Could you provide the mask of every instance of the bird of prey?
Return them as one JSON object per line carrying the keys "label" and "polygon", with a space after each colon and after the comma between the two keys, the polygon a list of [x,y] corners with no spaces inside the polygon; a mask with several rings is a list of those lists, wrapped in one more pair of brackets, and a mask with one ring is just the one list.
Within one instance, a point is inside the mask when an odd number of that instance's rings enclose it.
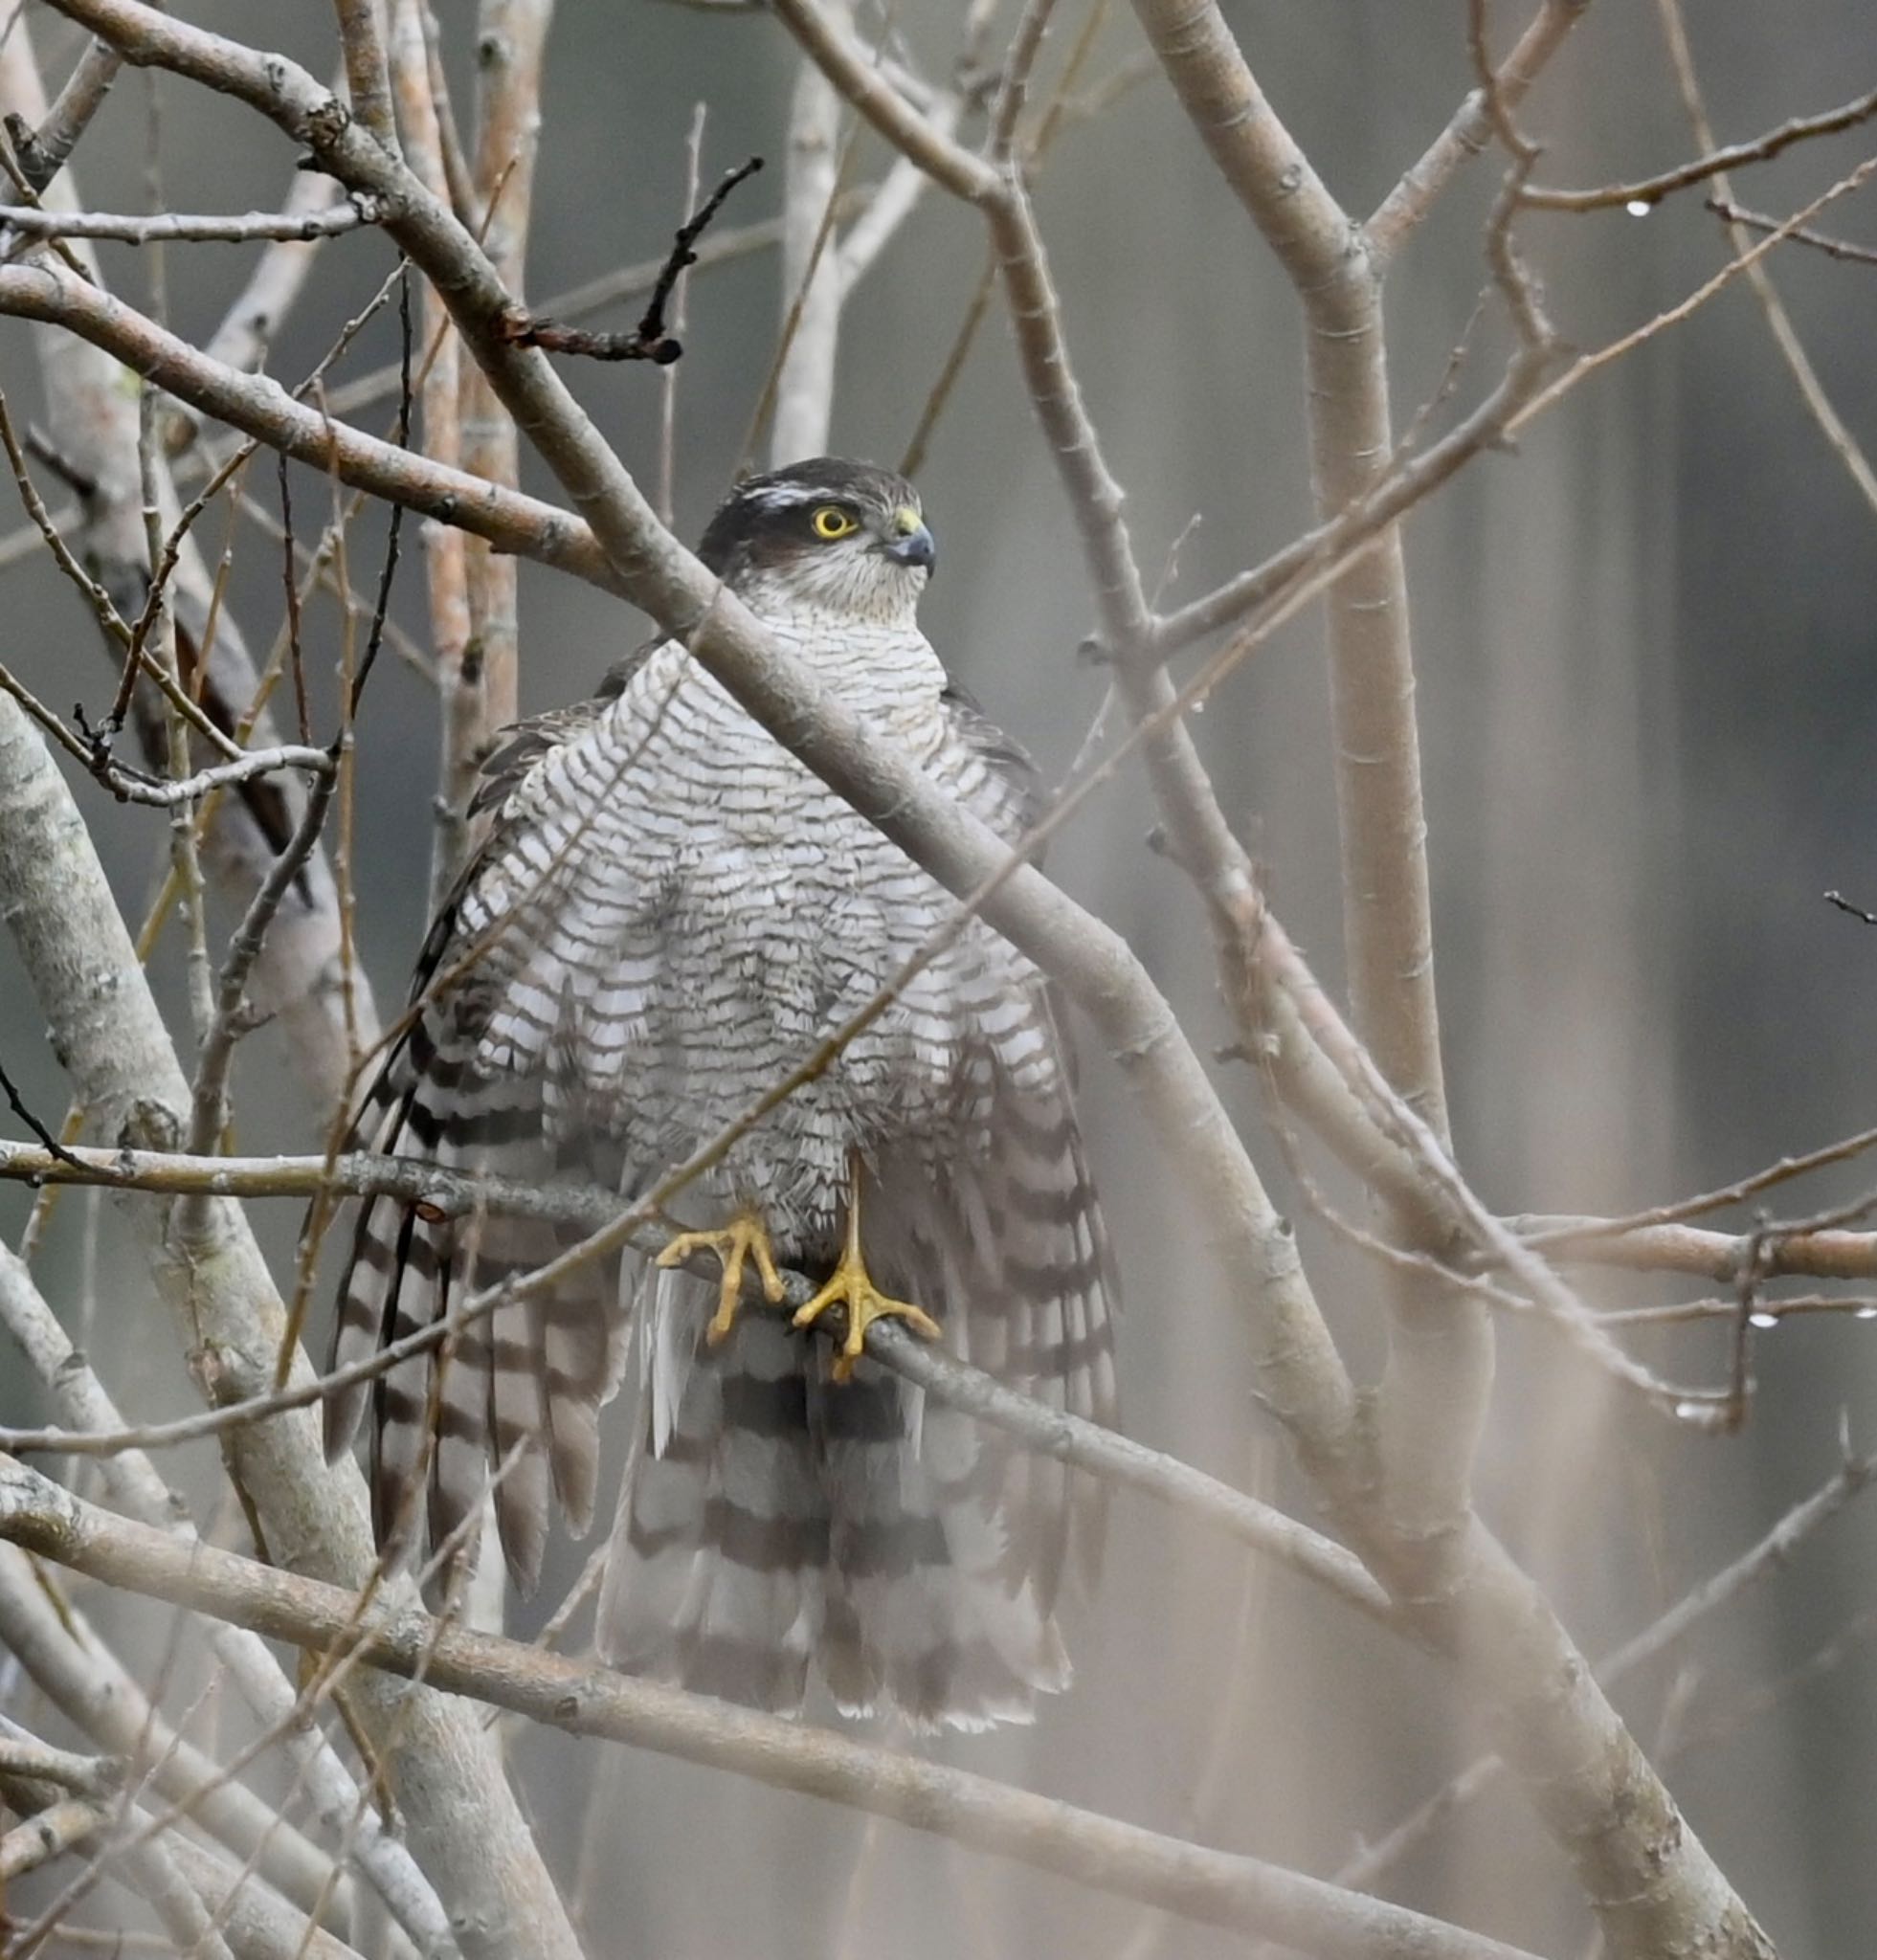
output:
{"label": "bird of prey", "polygon": [[[596,1499],[599,1408],[635,1373],[638,1409],[598,1613],[598,1650],[618,1667],[779,1711],[797,1712],[815,1669],[843,1712],[893,1711],[917,1727],[1022,1720],[1069,1676],[1055,1616],[1064,1580],[1093,1576],[1103,1504],[1094,1481],[925,1396],[861,1352],[868,1323],[891,1315],[1051,1406],[1112,1421],[1115,1279],[1075,1113],[1067,1042],[1043,976],[977,919],[949,939],[868,1026],[757,1121],[666,1209],[671,1242],[639,1281],[634,1343],[622,1292],[591,1264],[464,1325],[451,1348],[398,1363],[369,1388],[373,1515],[382,1544],[409,1540],[424,1508],[433,1546],[471,1532],[489,1484],[506,1558],[525,1587],[538,1575],[551,1502],[583,1532]],[[770,735],[672,638],[623,662],[597,699],[517,724],[489,757],[475,806],[485,838],[428,933],[409,1017],[359,1120],[359,1146],[536,1183],[578,1175],[637,1196],[771,1090],[956,919],[956,901]],[[950,678],[915,620],[935,550],[913,486],[878,467],[821,457],[745,481],[712,518],[700,556],[771,635],[945,790],[1010,839],[1036,816],[1035,768]],[[541,1268],[578,1234],[530,1218],[446,1215],[434,1204],[378,1195],[360,1206],[333,1346],[336,1368],[432,1323],[474,1291]],[[821,1289],[794,1319],[738,1304],[747,1268],[777,1301],[780,1266],[801,1270]],[[328,1450],[350,1441],[369,1391],[327,1400]],[[835,1305],[846,1315],[841,1348],[798,1329]]]}

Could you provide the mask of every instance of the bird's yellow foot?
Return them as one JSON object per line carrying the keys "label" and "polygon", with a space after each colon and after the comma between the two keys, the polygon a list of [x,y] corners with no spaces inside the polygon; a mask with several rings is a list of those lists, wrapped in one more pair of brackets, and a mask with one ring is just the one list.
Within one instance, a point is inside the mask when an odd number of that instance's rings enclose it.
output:
{"label": "bird's yellow foot", "polygon": [[849,1381],[862,1352],[866,1329],[876,1320],[889,1317],[903,1319],[921,1336],[935,1340],[942,1334],[938,1324],[917,1305],[883,1295],[873,1284],[857,1246],[851,1243],[827,1283],[793,1315],[793,1324],[797,1328],[813,1325],[830,1305],[842,1304],[846,1311],[846,1333],[833,1370],[836,1382]]}
{"label": "bird's yellow foot", "polygon": [[746,1262],[753,1258],[765,1297],[772,1304],[780,1304],[786,1289],[774,1262],[772,1244],[766,1224],[755,1211],[744,1208],[726,1226],[712,1230],[686,1231],[676,1234],[657,1257],[657,1264],[663,1269],[682,1264],[699,1251],[714,1252],[721,1264],[719,1305],[705,1331],[709,1345],[719,1345],[730,1332],[738,1311]]}

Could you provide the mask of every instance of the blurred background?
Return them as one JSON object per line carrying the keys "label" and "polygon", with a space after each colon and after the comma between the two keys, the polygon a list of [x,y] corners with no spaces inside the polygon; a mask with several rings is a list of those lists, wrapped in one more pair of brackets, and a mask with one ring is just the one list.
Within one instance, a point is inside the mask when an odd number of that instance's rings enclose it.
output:
{"label": "blurred background", "polygon": [[[1459,1162],[1501,1210],[1622,1212],[1707,1188],[1870,1124],[1877,933],[1821,902],[1828,886],[1877,909],[1877,517],[1805,412],[1746,282],[1577,390],[1508,454],[1482,458],[1407,526],[1443,1029]],[[938,1754],[1128,1819],[1328,1875],[1490,1742],[1452,1682],[1433,1666],[1179,1519],[1123,1497],[1100,1598],[1070,1628],[1078,1682],[1027,1734],[946,1741]],[[1106,439],[1142,564],[1176,604],[1283,544],[1312,522],[1295,299],[1154,75],[1059,139],[1035,192],[1084,390]],[[670,1956],[958,1951],[1206,1956],[1240,1945],[837,1811],[651,1757],[524,1733],[518,1764],[555,1868],[579,1894],[592,1952]],[[1645,1624],[1832,1472],[1842,1416],[1860,1445],[1877,1443],[1877,1325],[1815,1316],[1761,1338],[1753,1420],[1732,1440],[1687,1435],[1604,1388],[1542,1330],[1507,1326],[1479,1503],[1594,1657]],[[1877,1609],[1877,1507],[1866,1503],[1619,1699],[1701,1835],[1787,1954],[1877,1951],[1877,1883],[1864,1816],[1877,1753],[1877,1646],[1857,1643],[1757,1715],[1752,1699]],[[726,224],[776,211],[795,53],[764,15],[622,0],[561,9],[549,49],[527,290],[534,300],[664,249],[681,212],[692,105],[706,101],[704,180],[754,152],[772,167],[736,194]],[[994,306],[932,441],[919,482],[942,552],[926,625],[954,669],[1060,781],[1101,705],[1103,679],[1075,657],[1094,619],[1070,520]],[[1310,1515],[1249,1385],[1240,1306],[1184,1258],[1188,1220],[1110,1067],[1087,1056],[1084,1097],[1131,1305],[1121,1355],[1128,1432]],[[1371,211],[1471,86],[1462,5],[1227,3],[1258,78],[1347,208]],[[1335,815],[1320,620],[1307,613],[1229,682],[1196,728],[1228,813],[1266,868],[1275,907],[1333,989],[1339,975]],[[918,421],[984,260],[979,220],[934,193],[896,238],[846,311],[832,447],[893,464]],[[1553,185],[1635,177],[1694,153],[1653,7],[1600,0],[1522,112]],[[436,708],[421,680],[388,659],[360,733],[360,936],[382,1004],[400,996],[424,920]],[[1877,36],[1863,0],[1708,0],[1690,18],[1693,50],[1723,141],[1833,104],[1873,81]],[[1562,332],[1590,348],[1670,305],[1725,260],[1725,236],[1696,190],[1648,215],[1531,213],[1519,233]],[[1132,940],[1207,1050],[1228,1037],[1202,916],[1177,872],[1145,848],[1149,799],[1130,770],[1054,847],[1053,874]],[[784,301],[772,252],[696,278],[679,389],[678,522],[694,538],[742,457]],[[1584,1952],[1590,1924],[1550,1842],[1503,1793],[1438,1828],[1384,1889],[1552,1955]],[[1397,425],[1435,392],[1485,280],[1480,230],[1500,173],[1490,158],[1464,172],[1392,273],[1389,300]],[[188,1382],[106,1221],[94,1266],[71,1199],[37,1268],[61,1309],[93,1303],[87,1346],[129,1412],[152,1416],[187,1406]],[[292,178],[288,147],[251,113],[167,79],[160,87],[163,188],[176,210],[278,209]],[[1785,249],[1769,262],[1827,391],[1866,448],[1877,442],[1877,269]],[[0,657],[53,703],[104,705],[110,681],[93,624],[41,552],[0,573]],[[645,622],[591,588],[522,567],[523,707],[585,694]],[[1244,1071],[1219,1070],[1263,1170],[1295,1208],[1313,1281],[1357,1369],[1380,1359],[1375,1276],[1295,1193]],[[297,377],[390,270],[390,247],[365,232],[332,243],[271,365]],[[151,84],[128,72],[76,161],[88,204],[144,209]],[[316,1135],[276,1036],[261,1034],[238,1066],[240,1147],[305,1150]],[[644,481],[658,451],[652,370],[578,366],[567,377]],[[128,913],[142,912],[166,859],[162,818],[79,786]],[[0,1059],[48,1122],[66,1097],[11,948],[0,942]],[[1740,201],[1783,215],[1877,144],[1868,124],[1738,175]],[[168,303],[180,332],[206,334],[246,277],[252,247],[171,247]],[[188,16],[331,70],[326,9],[192,0]],[[280,619],[278,551],[246,533],[230,592],[251,642],[265,646]],[[21,420],[39,412],[31,334],[0,321],[0,379]],[[936,78],[949,74],[958,11],[926,0],[900,22]],[[1683,1377],[1719,1378],[1724,1332],[1680,1328],[1651,1351]],[[473,8],[439,0],[459,113],[473,100]],[[1122,72],[1142,47],[1127,9],[1110,6],[1085,82]],[[1855,1164],[1773,1200],[1789,1216],[1877,1183]],[[81,39],[36,6],[26,11],[48,77],[63,76]],[[1594,1300],[1661,1302],[1702,1289],[1589,1276]],[[1489,328],[1460,371],[1463,401],[1491,386],[1504,347]],[[1833,208],[1822,228],[1877,244],[1870,190]],[[583,1555],[564,1547],[518,1626],[537,1624]],[[299,1214],[284,1203],[256,1213],[284,1274]],[[148,259],[106,246],[108,278],[144,303]],[[393,611],[422,639],[423,576],[411,552]],[[172,1026],[186,1033],[175,935],[156,969]],[[0,1353],[0,1419],[33,1411],[20,1370]],[[342,372],[394,357],[395,323],[379,320]],[[323,600],[306,631],[328,694],[335,619]],[[1681,1667],[1696,1670],[1676,1735],[1658,1728]],[[380,549],[382,512],[358,528],[353,579]],[[15,1237],[27,1200],[0,1188],[0,1233]],[[851,176],[877,178],[881,145],[862,133]],[[321,522],[326,490],[303,472],[295,492]],[[1044,83],[1083,13],[1065,5]]]}

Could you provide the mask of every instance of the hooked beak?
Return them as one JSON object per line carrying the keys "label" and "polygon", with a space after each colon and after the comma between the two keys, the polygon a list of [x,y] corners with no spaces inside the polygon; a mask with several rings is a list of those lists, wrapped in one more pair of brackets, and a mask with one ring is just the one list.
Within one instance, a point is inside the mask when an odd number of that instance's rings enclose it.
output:
{"label": "hooked beak", "polygon": [[899,566],[924,568],[929,574],[935,567],[936,555],[935,541],[928,527],[921,521],[910,529],[901,532],[883,546],[883,554]]}

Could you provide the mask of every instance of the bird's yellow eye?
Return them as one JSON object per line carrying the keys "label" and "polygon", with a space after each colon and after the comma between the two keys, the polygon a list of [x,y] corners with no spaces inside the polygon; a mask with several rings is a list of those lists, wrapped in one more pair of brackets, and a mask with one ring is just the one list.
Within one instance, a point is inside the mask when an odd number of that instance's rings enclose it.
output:
{"label": "bird's yellow eye", "polygon": [[860,528],[858,520],[848,511],[837,505],[825,505],[815,510],[811,520],[812,526],[816,536],[825,541],[838,540]]}

